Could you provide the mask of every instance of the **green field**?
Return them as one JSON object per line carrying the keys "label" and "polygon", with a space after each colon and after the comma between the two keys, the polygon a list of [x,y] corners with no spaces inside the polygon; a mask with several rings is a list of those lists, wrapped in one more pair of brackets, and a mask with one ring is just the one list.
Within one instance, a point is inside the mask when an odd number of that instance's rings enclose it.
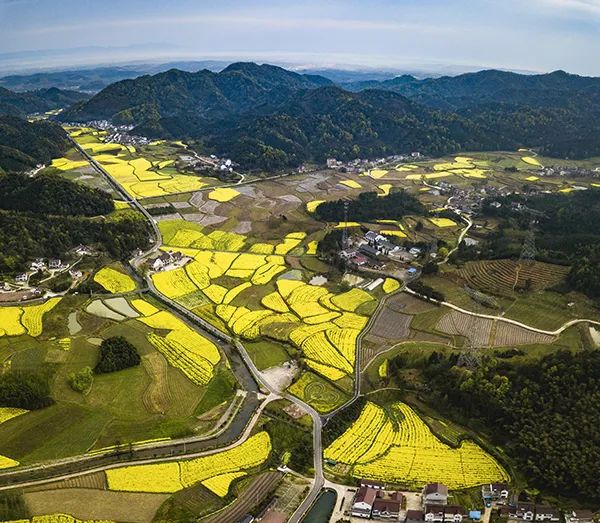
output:
{"label": "green field", "polygon": [[[147,335],[157,331],[135,319],[127,319],[120,322],[102,318],[84,311],[88,302],[85,298],[68,298],[44,316],[43,333],[37,339],[26,336],[0,338],[0,361],[9,362],[11,369],[32,372],[50,372],[50,393],[55,402],[52,406],[29,412],[0,425],[0,453],[25,464],[83,453],[90,450],[122,443],[181,436],[192,433],[195,428],[209,428],[195,418],[221,404],[231,400],[235,392],[235,379],[224,363],[218,365],[214,378],[204,387],[196,385],[179,370],[169,365],[161,354],[148,342]],[[69,384],[69,375],[86,367],[94,367],[98,359],[98,340],[121,335],[135,346],[142,359],[142,364],[115,372],[95,376],[91,388],[83,393],[74,391]],[[70,337],[67,326],[67,317],[74,312],[82,329]],[[70,339],[70,345],[66,351],[58,339]]]}

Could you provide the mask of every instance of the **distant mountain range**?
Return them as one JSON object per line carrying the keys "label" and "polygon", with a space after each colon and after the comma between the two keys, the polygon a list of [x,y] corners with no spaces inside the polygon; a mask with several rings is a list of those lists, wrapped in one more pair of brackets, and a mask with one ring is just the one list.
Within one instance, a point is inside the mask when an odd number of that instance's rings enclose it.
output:
{"label": "distant mountain range", "polygon": [[133,80],[126,80],[112,84],[85,103],[74,106],[64,114],[64,120],[78,120],[111,119],[117,123],[136,124],[154,122],[169,118],[191,116],[204,122],[227,118],[245,112],[259,110],[262,105],[273,106],[287,101],[294,92],[333,84],[330,80],[317,76],[301,75],[274,66],[249,63],[236,63],[217,73],[205,69],[194,73],[174,69],[151,76],[143,76]]}
{"label": "distant mountain range", "polygon": [[155,137],[174,137],[200,140],[211,151],[230,154],[247,167],[277,168],[296,165],[305,161],[321,161],[330,156],[342,159],[419,151],[433,155],[468,150],[511,149],[518,146],[538,147],[543,153],[569,157],[585,157],[600,154],[600,79],[575,76],[560,71],[543,75],[523,75],[492,70],[449,77],[420,80],[407,74],[390,80],[348,83],[341,88],[322,76],[297,74],[275,66],[236,62],[218,73],[206,70],[193,73],[176,70],[114,83],[87,101],[76,104],[60,116],[65,121],[85,121],[93,119],[111,119],[115,122],[133,124],[138,132]]}
{"label": "distant mountain range", "polygon": [[433,155],[470,150],[513,149],[520,146],[537,147],[543,154],[576,158],[600,155],[600,79],[576,76],[560,71],[542,75],[526,75],[492,70],[447,77],[420,79],[407,75],[380,81],[350,82],[339,85],[320,75],[300,74],[275,66],[235,62],[219,72],[204,69],[195,73],[176,69],[115,82],[88,99],[86,94],[52,89],[15,94],[0,87],[0,113],[16,115],[70,105],[58,118],[66,122],[82,122],[101,119],[134,126],[134,132],[152,137],[182,138],[196,142],[205,151],[231,156],[246,168],[277,169],[295,166],[304,162],[322,162],[328,157],[346,159],[405,153],[415,151]]}

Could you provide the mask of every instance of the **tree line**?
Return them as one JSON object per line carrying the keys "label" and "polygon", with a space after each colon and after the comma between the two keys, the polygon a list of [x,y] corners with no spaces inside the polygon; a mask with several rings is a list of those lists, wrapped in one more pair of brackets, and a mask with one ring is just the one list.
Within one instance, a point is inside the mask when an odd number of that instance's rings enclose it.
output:
{"label": "tree line", "polygon": [[479,368],[471,370],[457,366],[457,355],[449,357],[434,352],[424,366],[423,375],[432,391],[430,400],[440,408],[456,414],[464,421],[472,425],[483,424],[492,434],[494,442],[502,445],[534,485],[546,491],[581,499],[600,501],[598,482],[600,475],[600,384],[600,350],[575,353],[560,351],[539,359],[519,363],[487,357]]}

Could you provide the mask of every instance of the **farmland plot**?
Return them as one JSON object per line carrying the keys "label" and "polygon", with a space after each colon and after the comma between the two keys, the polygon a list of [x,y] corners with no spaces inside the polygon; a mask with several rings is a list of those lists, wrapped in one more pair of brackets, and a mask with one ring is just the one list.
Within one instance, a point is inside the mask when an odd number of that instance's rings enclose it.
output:
{"label": "farmland plot", "polygon": [[494,320],[475,317],[460,312],[455,310],[452,310],[443,316],[438,322],[436,326],[437,330],[446,334],[462,336],[468,338],[473,346],[488,346],[490,343],[490,337]]}
{"label": "farmland plot", "polygon": [[324,451],[325,458],[348,465],[353,477],[366,478],[417,488],[428,482],[439,481],[454,489],[467,488],[490,482],[508,480],[508,474],[495,459],[471,441],[462,441],[458,448],[453,448],[440,441],[414,411],[406,404],[396,403],[386,410],[369,401],[355,422]]}
{"label": "farmland plot", "polygon": [[556,337],[536,332],[514,325],[504,322],[497,322],[493,346],[500,346],[524,345],[531,344],[548,344],[553,343],[556,339]]}

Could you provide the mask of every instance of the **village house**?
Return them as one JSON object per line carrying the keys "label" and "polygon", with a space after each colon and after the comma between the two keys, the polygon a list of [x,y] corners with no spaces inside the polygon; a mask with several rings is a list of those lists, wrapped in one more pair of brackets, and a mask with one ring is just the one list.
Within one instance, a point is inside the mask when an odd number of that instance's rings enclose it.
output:
{"label": "village house", "polygon": [[526,502],[521,502],[516,505],[509,508],[509,517],[514,519],[518,519],[526,521],[534,521],[535,515],[535,504]]}
{"label": "village house", "polygon": [[385,484],[381,482],[369,480],[362,479],[359,484],[360,487],[366,487],[377,490],[384,490],[385,486]]}
{"label": "village house", "polygon": [[78,256],[88,256],[93,254],[94,250],[90,247],[83,245],[79,245],[73,249],[73,253]]}
{"label": "village house", "polygon": [[464,517],[464,511],[462,507],[454,505],[430,504],[426,504],[424,512],[424,520],[429,523],[460,523]]}
{"label": "village house", "polygon": [[373,518],[395,519],[395,521],[399,519],[402,506],[403,497],[400,492],[394,492],[389,496],[384,496],[383,490],[377,491],[377,497],[373,504],[372,515]]}
{"label": "village house", "polygon": [[368,244],[364,244],[359,247],[360,252],[361,252],[367,256],[374,257],[372,258],[376,257],[380,254],[379,253],[378,249]]}
{"label": "village house", "polygon": [[427,504],[440,504],[444,505],[447,503],[448,495],[448,487],[440,483],[431,483],[424,486],[422,494],[422,501],[424,506]]}
{"label": "village house", "polygon": [[59,259],[50,259],[48,265],[49,268],[52,269],[60,269],[62,265],[62,261]]}
{"label": "village house", "polygon": [[558,510],[548,506],[536,505],[535,510],[536,514],[535,515],[535,521],[550,521],[555,522],[560,520],[560,514]]}
{"label": "village house", "polygon": [[17,274],[15,277],[15,281],[21,283],[27,282],[28,281],[28,277],[27,273],[20,273],[22,274]]}
{"label": "village house", "polygon": [[354,499],[351,511],[352,516],[369,519],[372,513],[373,505],[377,495],[377,489],[366,486],[361,486],[358,490]]}
{"label": "village house", "polygon": [[482,485],[482,497],[485,502],[505,502],[509,499],[510,491],[507,484],[501,483],[497,483],[495,484],[488,484]]}
{"label": "village house", "polygon": [[183,257],[181,253],[177,251],[168,251],[163,253],[154,259],[150,261],[150,267],[155,271],[159,271],[170,264],[180,261]]}
{"label": "village house", "polygon": [[593,523],[593,515],[592,511],[588,510],[574,510],[565,514],[565,523]]}
{"label": "village house", "polygon": [[349,261],[358,267],[362,267],[368,263],[368,258],[363,255],[359,254],[355,254],[349,258]]}
{"label": "village house", "polygon": [[424,515],[423,511],[419,510],[408,510],[406,513],[405,523],[422,523],[424,520]]}

